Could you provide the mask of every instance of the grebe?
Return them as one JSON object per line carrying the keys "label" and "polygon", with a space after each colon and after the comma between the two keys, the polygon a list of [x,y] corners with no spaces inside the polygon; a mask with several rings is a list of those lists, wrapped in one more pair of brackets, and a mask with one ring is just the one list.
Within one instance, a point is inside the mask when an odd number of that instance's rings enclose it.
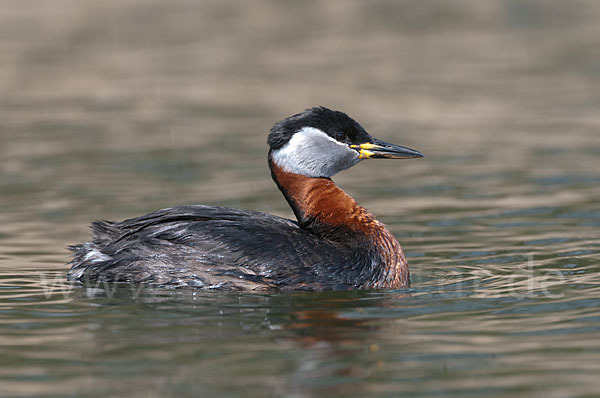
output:
{"label": "grebe", "polygon": [[377,158],[398,159],[423,157],[420,152],[376,139],[345,113],[321,107],[315,107],[277,122],[268,135],[268,163],[273,178],[294,212],[298,222],[258,212],[201,205],[180,206],[161,210],[120,222],[97,221],[92,224],[93,240],[84,244],[71,246],[74,256],[68,278],[84,282],[122,282],[145,283],[162,286],[190,286],[208,289],[265,290],[338,290],[405,287],[409,285],[409,272],[406,259],[399,243],[383,224],[331,181],[330,177],[356,164],[363,159]]}

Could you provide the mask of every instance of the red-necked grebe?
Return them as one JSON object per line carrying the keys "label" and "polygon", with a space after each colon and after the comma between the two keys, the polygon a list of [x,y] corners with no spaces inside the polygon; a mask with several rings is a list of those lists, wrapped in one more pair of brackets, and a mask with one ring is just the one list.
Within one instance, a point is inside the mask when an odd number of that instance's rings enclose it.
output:
{"label": "red-necked grebe", "polygon": [[355,121],[344,113],[321,107],[316,107],[287,118],[275,124],[268,137],[268,163],[273,178],[294,212],[298,222],[258,212],[210,206],[194,205],[169,208],[120,222],[97,221],[92,224],[93,241],[70,247],[74,254],[68,278],[85,282],[130,282],[166,286],[190,286],[208,289],[238,289],[242,290],[275,289],[333,290],[406,287],[409,283],[409,272],[405,256],[398,242],[382,223],[333,183],[330,177],[364,159],[380,158],[399,159],[423,157],[420,152],[374,139]]}

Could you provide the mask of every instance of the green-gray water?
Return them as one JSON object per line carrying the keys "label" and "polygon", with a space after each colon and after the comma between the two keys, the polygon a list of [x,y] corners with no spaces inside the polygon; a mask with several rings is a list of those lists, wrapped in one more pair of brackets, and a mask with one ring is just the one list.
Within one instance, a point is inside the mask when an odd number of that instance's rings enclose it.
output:
{"label": "green-gray water", "polygon": [[[1,0],[0,5],[0,343],[0,396],[20,397],[107,396],[238,396],[597,397],[600,386],[600,3],[593,1],[313,1],[291,2],[261,1],[19,1]],[[89,223],[95,219],[123,219],[177,204],[204,203],[251,209],[293,217],[266,169],[266,135],[273,122],[315,104],[345,110],[376,137],[423,151],[425,159],[406,161],[366,161],[333,179],[390,227],[407,252],[412,273],[412,288],[396,291],[260,294],[70,286],[65,278],[69,257],[65,246],[89,239]]]}

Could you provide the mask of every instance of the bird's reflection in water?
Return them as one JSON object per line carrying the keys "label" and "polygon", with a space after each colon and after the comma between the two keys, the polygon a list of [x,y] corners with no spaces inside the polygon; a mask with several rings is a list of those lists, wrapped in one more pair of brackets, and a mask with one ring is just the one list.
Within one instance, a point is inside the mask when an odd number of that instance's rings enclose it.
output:
{"label": "bird's reflection in water", "polygon": [[[330,394],[354,393],[358,389],[363,392],[365,379],[376,377],[377,373],[386,368],[384,350],[387,333],[395,333],[394,339],[401,339],[403,326],[403,322],[382,322],[383,317],[377,315],[377,308],[387,308],[398,306],[408,293],[389,293],[357,292],[341,294],[339,293],[299,294],[289,317],[282,321],[272,318],[270,326],[282,330],[282,337],[277,339],[278,343],[285,345],[295,352],[293,360],[295,368],[285,382],[285,389],[311,396],[324,396]],[[288,296],[274,298],[275,301],[282,300],[288,301]],[[389,330],[392,324],[394,330]],[[364,360],[358,361],[358,356]],[[365,361],[365,356],[371,360]]]}
{"label": "bird's reflection in water", "polygon": [[[264,294],[208,292],[191,289],[166,289],[152,288],[142,285],[109,284],[83,288],[76,292],[78,299],[124,314],[117,325],[112,317],[94,319],[96,326],[93,332],[94,346],[136,351],[136,346],[145,347],[159,346],[170,351],[171,361],[186,362],[185,371],[157,378],[156,383],[164,386],[171,385],[174,377],[182,380],[201,379],[205,382],[221,385],[219,368],[227,368],[229,373],[242,373],[237,379],[226,381],[237,385],[254,385],[277,395],[319,396],[365,391],[367,383],[389,369],[386,347],[392,337],[395,342],[402,339],[404,324],[401,317],[390,321],[390,313],[401,306],[408,293],[384,291],[304,292]],[[250,332],[254,335],[270,336],[271,344],[249,340],[242,353],[238,345],[229,346],[225,343],[230,337]],[[128,340],[119,341],[117,330],[129,334],[134,330],[139,330],[135,341]],[[268,374],[260,368],[276,355],[278,365]],[[131,308],[136,314],[126,315]],[[182,334],[186,341],[182,346]]]}

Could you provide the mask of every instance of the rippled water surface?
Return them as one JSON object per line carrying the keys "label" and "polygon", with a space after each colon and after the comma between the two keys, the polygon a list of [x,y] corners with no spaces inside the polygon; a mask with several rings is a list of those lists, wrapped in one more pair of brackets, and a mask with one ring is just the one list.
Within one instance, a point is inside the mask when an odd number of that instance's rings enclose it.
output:
{"label": "rippled water surface", "polygon": [[[22,2],[2,0],[0,7],[0,396],[33,397],[90,396],[238,396],[597,397],[600,386],[600,3],[592,1],[302,1],[123,1],[83,2],[71,0]],[[271,180],[266,165],[266,135],[273,122],[315,104],[345,110],[378,138],[422,150],[427,157],[412,161],[365,161],[334,180],[389,226],[407,251],[412,274],[412,288],[394,291],[259,294],[153,289],[137,286],[71,286],[65,279],[68,245],[89,239],[88,224],[95,219],[121,219],[177,204],[197,203],[218,204],[294,217]]]}

